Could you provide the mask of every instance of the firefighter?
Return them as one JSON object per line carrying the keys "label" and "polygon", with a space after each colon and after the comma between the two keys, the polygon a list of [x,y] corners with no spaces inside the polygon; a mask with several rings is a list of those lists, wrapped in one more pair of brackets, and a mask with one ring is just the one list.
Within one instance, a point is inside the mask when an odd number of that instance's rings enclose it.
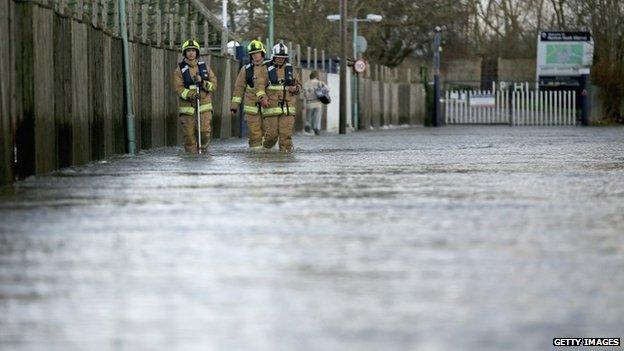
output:
{"label": "firefighter", "polygon": [[250,63],[241,68],[238,74],[233,91],[233,95],[230,108],[233,118],[240,107],[244,96],[244,102],[242,108],[247,121],[249,147],[253,150],[262,149],[262,139],[263,135],[261,107],[268,107],[268,102],[265,91],[266,85],[266,64],[265,59],[266,51],[261,41],[253,40],[248,45],[247,50],[250,57]]}
{"label": "firefighter", "polygon": [[300,94],[301,86],[300,79],[294,71],[293,67],[288,61],[288,49],[283,43],[279,43],[272,48],[272,60],[268,62],[267,67],[268,85],[267,89],[268,107],[262,109],[264,133],[263,142],[263,146],[267,149],[271,149],[279,140],[279,150],[283,152],[292,152],[294,148],[292,140],[296,109],[296,95]]}
{"label": "firefighter", "polygon": [[199,110],[201,117],[201,150],[205,151],[210,141],[211,135],[212,105],[211,96],[215,91],[217,87],[217,80],[215,75],[205,62],[200,61],[200,47],[198,42],[192,39],[184,42],[182,46],[182,51],[184,58],[178,65],[174,71],[172,80],[174,89],[179,98],[179,103],[178,112],[184,135],[184,144],[186,152],[197,152],[197,125],[196,108],[197,88],[199,85]]}

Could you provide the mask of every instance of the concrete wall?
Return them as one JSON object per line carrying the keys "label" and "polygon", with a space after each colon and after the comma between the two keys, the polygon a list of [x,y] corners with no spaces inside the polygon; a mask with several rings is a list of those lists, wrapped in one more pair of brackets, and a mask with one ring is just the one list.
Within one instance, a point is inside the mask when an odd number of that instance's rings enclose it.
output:
{"label": "concrete wall", "polygon": [[360,120],[359,129],[373,129],[388,125],[424,125],[425,105],[425,92],[424,87],[420,84],[396,83],[386,83],[373,80],[369,78],[363,78],[360,83]]}
{"label": "concrete wall", "polygon": [[[441,77],[442,81],[467,82],[481,82],[481,72],[482,58],[474,58],[472,59],[465,59],[444,61],[441,65]],[[429,73],[433,75],[433,72]]]}
{"label": "concrete wall", "polygon": [[536,79],[536,59],[506,59],[498,58],[498,81],[517,82],[534,82]]}
{"label": "concrete wall", "polygon": [[330,90],[331,103],[327,107],[327,120],[326,131],[336,133],[339,131],[339,117],[340,111],[339,107],[340,83],[339,74],[329,73],[327,75],[327,79],[328,86]]}

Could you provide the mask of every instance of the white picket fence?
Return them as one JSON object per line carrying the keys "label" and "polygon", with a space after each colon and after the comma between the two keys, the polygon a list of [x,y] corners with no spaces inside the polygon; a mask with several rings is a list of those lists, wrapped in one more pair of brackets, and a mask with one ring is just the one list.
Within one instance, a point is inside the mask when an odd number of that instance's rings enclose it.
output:
{"label": "white picket fence", "polygon": [[444,98],[446,124],[505,124],[513,126],[549,126],[576,125],[576,91],[531,91],[526,89],[521,91],[495,90],[454,91],[447,91]]}

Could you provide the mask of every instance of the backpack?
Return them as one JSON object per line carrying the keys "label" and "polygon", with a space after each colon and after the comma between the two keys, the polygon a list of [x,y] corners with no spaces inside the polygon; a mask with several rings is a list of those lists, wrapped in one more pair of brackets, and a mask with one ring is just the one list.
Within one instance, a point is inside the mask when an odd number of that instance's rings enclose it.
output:
{"label": "backpack", "polygon": [[329,94],[329,89],[324,85],[323,84],[319,83],[317,87],[314,89],[314,93],[316,97],[320,102],[324,104],[328,104],[331,102],[331,98]]}

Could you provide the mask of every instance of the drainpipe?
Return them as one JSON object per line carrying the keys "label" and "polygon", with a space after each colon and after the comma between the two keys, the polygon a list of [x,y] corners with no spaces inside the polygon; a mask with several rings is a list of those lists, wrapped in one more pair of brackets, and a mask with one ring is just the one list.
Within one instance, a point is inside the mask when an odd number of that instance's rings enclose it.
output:
{"label": "drainpipe", "polygon": [[135,118],[133,112],[132,87],[131,73],[130,68],[129,47],[126,14],[125,0],[118,0],[119,6],[119,11],[120,29],[122,37],[123,45],[124,75],[124,82],[126,105],[126,137],[128,153],[132,154],[136,154],[135,127]]}

